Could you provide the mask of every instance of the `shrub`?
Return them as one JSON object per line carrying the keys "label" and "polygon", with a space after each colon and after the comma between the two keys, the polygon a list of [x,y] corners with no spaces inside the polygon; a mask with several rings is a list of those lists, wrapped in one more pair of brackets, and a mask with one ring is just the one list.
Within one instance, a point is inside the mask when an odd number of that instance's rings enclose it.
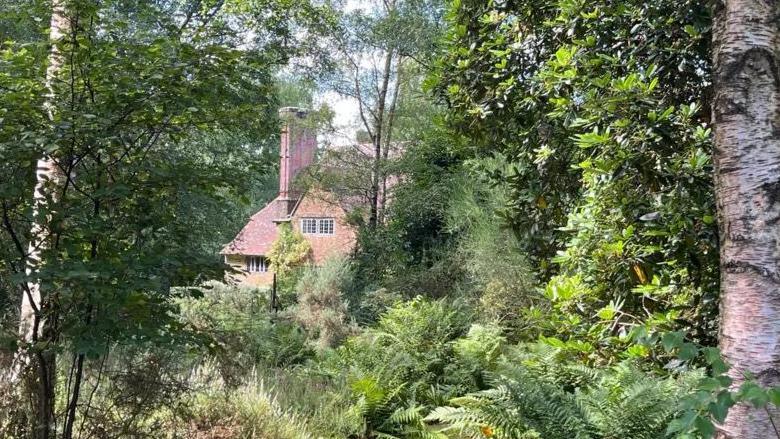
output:
{"label": "shrub", "polygon": [[200,289],[204,296],[199,298],[183,298],[178,301],[183,322],[205,337],[209,337],[211,344],[211,354],[217,359],[225,380],[229,382],[236,382],[249,369],[254,365],[281,367],[301,363],[313,355],[307,341],[306,334],[299,325],[288,319],[274,315],[268,311],[268,290],[229,286],[216,282],[210,282]]}
{"label": "shrub", "polygon": [[351,312],[357,323],[368,326],[378,321],[382,314],[392,307],[402,302],[402,294],[383,288],[379,289],[362,294],[356,304],[350,303]]}
{"label": "shrub", "polygon": [[365,434],[369,436],[379,433],[388,434],[398,434],[411,426],[401,422],[402,419],[415,420],[403,414],[403,410],[413,410],[417,407],[432,407],[445,401],[451,397],[474,389],[469,382],[457,381],[463,375],[451,373],[450,365],[455,361],[452,342],[466,333],[472,319],[471,313],[462,303],[439,300],[433,301],[418,297],[413,300],[398,304],[384,313],[375,327],[364,330],[361,334],[348,338],[344,344],[323,358],[316,366],[334,380],[345,376],[354,410],[365,420]]}
{"label": "shrub", "polygon": [[279,235],[272,245],[268,253],[268,258],[271,262],[274,273],[276,273],[279,287],[283,295],[292,291],[298,281],[302,267],[309,260],[311,253],[311,245],[301,234],[291,228],[290,223],[284,223],[279,225]]}
{"label": "shrub", "polygon": [[229,431],[229,438],[324,438],[341,439],[356,436],[361,430],[362,418],[353,410],[348,398],[348,390],[342,380],[326,380],[304,368],[287,369],[267,368],[254,369],[245,378],[241,386],[235,388],[227,387],[210,378],[217,372],[207,364],[192,383],[195,388],[192,397],[187,400],[190,409],[178,419],[179,430],[187,430],[190,436],[195,432],[203,435],[194,437],[212,438]]}
{"label": "shrub", "polygon": [[308,430],[304,418],[280,406],[273,393],[262,380],[251,380],[246,384],[230,390],[215,388],[207,389],[195,395],[188,416],[190,420],[185,427],[187,431],[188,437],[203,438],[219,437],[232,438],[285,439],[306,439],[315,437]]}
{"label": "shrub", "polygon": [[[521,249],[521,245],[511,230],[506,227],[505,220],[498,215],[509,201],[506,190],[499,187],[491,187],[474,172],[466,168],[454,182],[447,220],[449,231],[458,235],[458,246],[453,257],[464,265],[467,276],[466,290],[476,292],[480,306],[480,314],[486,320],[496,321],[513,330],[521,326],[521,310],[539,302],[540,297],[536,292],[534,275]],[[467,162],[468,167],[490,170],[507,166],[503,158],[498,158]]]}
{"label": "shrub", "polygon": [[476,388],[483,389],[485,385],[485,375],[496,369],[497,364],[506,346],[506,340],[500,327],[490,325],[473,324],[465,337],[455,340],[453,346],[456,362],[456,369],[457,373],[465,374],[472,379]]}
{"label": "shrub", "polygon": [[340,258],[329,259],[322,267],[310,267],[306,269],[296,287],[298,300],[294,310],[294,318],[308,331],[318,350],[323,350],[333,346],[342,340],[350,332],[350,327],[347,321],[347,305],[343,298],[345,288],[351,279],[351,269],[348,261]]}

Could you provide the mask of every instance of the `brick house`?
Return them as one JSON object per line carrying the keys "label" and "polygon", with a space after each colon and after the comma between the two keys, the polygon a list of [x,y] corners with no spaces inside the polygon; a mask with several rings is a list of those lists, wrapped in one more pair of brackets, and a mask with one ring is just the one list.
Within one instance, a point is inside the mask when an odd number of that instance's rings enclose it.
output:
{"label": "brick house", "polygon": [[330,194],[321,190],[312,189],[304,193],[296,189],[294,182],[297,175],[314,161],[317,147],[316,133],[305,125],[306,111],[297,108],[287,107],[280,110],[280,116],[284,123],[280,144],[279,192],[278,196],[250,218],[248,222],[232,241],[225,246],[220,253],[224,256],[224,261],[240,273],[231,275],[231,280],[244,285],[259,286],[270,285],[273,280],[272,268],[266,257],[273,243],[279,236],[279,224],[288,223],[311,244],[310,261],[317,265],[330,257],[351,253],[356,241],[356,230],[346,222],[347,211]]}

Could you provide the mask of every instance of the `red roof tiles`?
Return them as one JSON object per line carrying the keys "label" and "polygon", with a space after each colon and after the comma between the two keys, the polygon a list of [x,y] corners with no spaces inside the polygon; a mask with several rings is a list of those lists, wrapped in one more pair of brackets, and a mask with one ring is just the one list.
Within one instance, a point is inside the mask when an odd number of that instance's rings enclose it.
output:
{"label": "red roof tiles", "polygon": [[276,198],[267,205],[261,210],[252,216],[248,222],[238,234],[235,239],[225,246],[220,253],[225,254],[257,255],[258,256],[267,254],[278,235],[278,229],[275,221],[283,220],[288,217],[287,206],[287,202],[278,198]]}

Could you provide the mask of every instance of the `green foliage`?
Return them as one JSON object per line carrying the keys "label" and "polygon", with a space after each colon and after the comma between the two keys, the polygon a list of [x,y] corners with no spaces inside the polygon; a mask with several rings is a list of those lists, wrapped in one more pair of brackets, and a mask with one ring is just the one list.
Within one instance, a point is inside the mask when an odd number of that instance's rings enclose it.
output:
{"label": "green foliage", "polygon": [[358,436],[362,430],[363,421],[350,399],[351,392],[343,379],[327,379],[308,368],[275,368],[267,366],[249,367],[237,386],[229,385],[221,380],[222,372],[218,364],[208,361],[198,365],[195,373],[187,374],[187,393],[181,396],[174,410],[162,410],[152,416],[165,420],[166,437],[214,436],[275,438],[279,437],[339,439]]}
{"label": "green foliage", "polygon": [[368,326],[378,321],[382,314],[392,307],[403,301],[402,297],[399,293],[390,291],[384,288],[367,292],[360,292],[358,298],[354,291],[350,304],[350,314],[357,323],[364,326]]}
{"label": "green foliage", "polygon": [[454,235],[457,243],[456,260],[464,264],[467,276],[461,288],[473,292],[478,298],[481,316],[515,330],[523,325],[522,311],[541,301],[536,289],[534,275],[515,235],[496,214],[504,210],[510,198],[502,186],[492,187],[481,176],[509,166],[501,156],[492,158],[465,162],[465,169],[452,180],[453,187],[447,213],[447,228]]}
{"label": "green foliage", "polygon": [[576,276],[583,288],[572,302],[556,305],[551,327],[563,337],[582,337],[595,346],[600,357],[613,359],[626,348],[623,336],[639,325],[650,324],[658,330],[685,329],[701,343],[712,345],[715,335],[716,293],[718,289],[717,246],[711,176],[708,89],[710,16],[707,6],[695,1],[625,2],[542,0],[518,3],[464,1],[454,2],[449,14],[450,29],[446,50],[430,82],[450,110],[447,114],[449,125],[473,141],[472,153],[477,156],[501,152],[509,159],[509,167],[484,172],[498,184],[510,189],[504,217],[516,232],[522,247],[552,289]]}
{"label": "green foliage", "polygon": [[341,258],[333,258],[328,260],[320,267],[308,267],[303,273],[296,287],[297,297],[297,303],[293,311],[294,319],[302,325],[309,333],[311,339],[315,340],[315,345],[318,350],[324,350],[334,346],[346,337],[350,331],[349,323],[347,319],[347,305],[344,299],[344,291],[348,288],[352,278],[350,262]]}
{"label": "green foliage", "polygon": [[[78,432],[86,436],[123,437],[159,437],[161,432],[170,431],[169,416],[186,409],[188,396],[192,389],[188,378],[196,359],[193,341],[181,336],[176,341],[166,345],[147,343],[137,343],[114,347],[108,354],[94,360],[88,360],[83,386],[91,392],[78,409],[80,421]],[[59,372],[59,385],[57,389],[62,405],[66,403],[68,379],[72,374],[66,362]]]}
{"label": "green foliage", "polygon": [[182,321],[186,326],[208,341],[211,357],[215,359],[224,380],[231,384],[239,383],[244,377],[248,369],[254,366],[263,367],[283,367],[302,363],[313,355],[304,330],[296,323],[283,318],[276,318],[269,310],[269,290],[227,286],[216,282],[211,282],[197,289],[199,298],[185,297],[177,301]]}
{"label": "green foliage", "polygon": [[663,438],[669,421],[677,414],[677,404],[690,385],[690,379],[658,379],[646,374],[627,362],[605,369],[592,369],[567,360],[561,351],[540,345],[520,348],[502,362],[491,389],[456,398],[451,401],[455,406],[436,408],[426,419],[432,422],[441,422],[447,425],[444,431],[452,433],[454,437],[534,438]]}
{"label": "green foliage", "polygon": [[[55,46],[64,56],[51,93],[46,90],[48,1],[24,0],[0,7],[0,314],[14,325],[20,285],[40,279],[45,303],[38,316],[52,332],[24,349],[58,356],[57,413],[74,406],[85,436],[205,436],[296,438],[616,438],[707,437],[737,402],[773,411],[780,403],[779,389],[761,388],[751,376],[735,381],[715,348],[718,278],[710,152],[710,19],[708,6],[692,0],[532,0],[524,2],[453,0],[444,22],[439,1],[370,2],[376,9],[298,1],[66,1],[74,26]],[[279,314],[268,310],[268,292],[202,282],[224,274],[215,252],[253,210],[274,195],[278,105],[312,106],[316,75],[332,89],[360,99],[366,137],[405,152],[370,158],[357,149],[330,153],[312,176],[347,204],[372,198],[378,177],[393,176],[392,201],[360,230],[356,260],[331,260],[321,267],[307,267],[311,246],[285,223],[269,255],[287,308]],[[46,207],[34,215],[32,196],[37,158],[52,157],[63,177],[45,186]],[[7,399],[0,400],[0,435],[24,435],[29,418]],[[26,274],[26,246],[43,238],[42,263]],[[291,58],[314,66],[302,79],[278,73]],[[324,105],[309,122],[319,127],[328,124],[334,114]],[[91,392],[88,402],[73,397],[75,374]],[[434,96],[417,94],[425,74]],[[350,217],[361,227],[367,215],[359,208]],[[33,236],[36,221],[47,234]],[[16,342],[1,342],[12,353]]]}
{"label": "green foliage", "polygon": [[358,288],[366,290],[379,290],[383,288],[391,292],[396,292],[407,298],[422,294],[437,298],[453,294],[454,286],[464,275],[463,264],[451,257],[454,241],[446,226],[447,211],[455,178],[463,158],[449,148],[462,140],[443,129],[433,128],[416,131],[418,137],[403,143],[404,153],[390,164],[387,170],[393,175],[401,176],[392,188],[392,202],[387,205],[384,223],[373,229],[364,228],[360,230],[356,259],[356,283]]}
{"label": "green foliage", "polygon": [[[364,419],[365,435],[378,434],[395,435],[407,428],[416,429],[415,422],[401,425],[398,420],[402,418],[401,411],[417,407],[431,407],[443,402],[448,398],[473,388],[467,374],[458,375],[451,368],[455,357],[451,342],[465,333],[471,319],[463,305],[418,298],[395,306],[384,313],[375,327],[364,330],[362,334],[351,337],[320,364],[321,370],[332,377],[345,376],[351,390],[353,407]],[[398,413],[399,418],[392,418],[393,413]]]}
{"label": "green foliage", "polygon": [[278,225],[279,235],[272,245],[267,256],[271,262],[273,271],[277,276],[278,281],[283,290],[289,291],[295,285],[300,274],[300,270],[307,261],[310,255],[311,249],[310,243],[298,232],[294,230],[288,222]]}
{"label": "green foliage", "polygon": [[479,324],[473,324],[467,335],[453,342],[453,346],[458,374],[466,374],[470,375],[475,387],[481,389],[486,388],[486,375],[495,370],[500,359],[506,347],[506,341],[502,329],[496,326],[487,326]]}
{"label": "green foliage", "polygon": [[[675,355],[674,363],[679,367],[698,362],[707,365],[708,375],[700,378],[681,402],[678,417],[668,424],[667,435],[684,439],[703,438],[707,439],[716,436],[716,424],[723,423],[730,409],[737,404],[749,404],[756,408],[765,410],[768,416],[767,422],[774,423],[770,409],[780,407],[780,387],[762,387],[754,375],[745,372],[736,382],[728,373],[730,368],[721,355],[719,349],[712,347],[703,347],[686,340],[683,333],[677,332],[665,333],[658,341],[651,337],[647,338],[647,342],[659,342],[664,350]],[[780,433],[775,429],[776,434],[780,437]]]}
{"label": "green foliage", "polygon": [[292,411],[280,406],[275,396],[270,383],[255,379],[244,385],[227,393],[222,389],[208,389],[194,395],[192,405],[187,414],[191,425],[182,428],[180,434],[197,435],[196,437],[210,437],[226,435],[228,437],[296,439],[305,439],[313,437],[307,426],[306,419]]}
{"label": "green foliage", "polygon": [[[224,12],[217,6],[209,19],[189,2],[125,3],[64,1],[77,26],[56,46],[65,56],[47,109],[42,102],[49,95],[42,89],[49,47],[45,31],[49,22],[47,2],[34,2],[21,14],[38,24],[26,29],[41,44],[16,44],[4,33],[0,66],[0,118],[4,120],[0,136],[2,230],[0,236],[0,307],[13,306],[17,314],[28,242],[34,238],[47,241],[42,263],[32,276],[41,280],[45,306],[38,317],[53,329],[30,350],[58,354],[59,387],[55,388],[58,422],[65,424],[67,406],[77,406],[76,421],[77,433],[137,437],[159,429],[158,423],[138,415],[174,405],[184,389],[181,368],[194,361],[180,342],[196,350],[208,345],[202,338],[190,339],[190,328],[178,321],[172,301],[182,290],[172,291],[170,287],[222,276],[223,266],[215,251],[240,224],[248,204],[264,197],[257,188],[271,168],[270,148],[277,133],[272,72],[274,50],[259,39],[254,47],[232,48],[228,38],[214,36],[224,31]],[[264,318],[259,321],[265,328],[241,328],[219,316],[202,311],[215,353],[241,352],[234,357],[222,356],[225,375],[236,373],[238,361],[290,364],[307,355],[301,330],[289,324],[272,325]],[[52,182],[44,189],[50,206],[32,217],[34,162],[44,154],[56,161],[61,186]],[[201,28],[196,39],[176,20],[192,7],[192,25]],[[50,222],[51,236],[30,236],[31,221]],[[0,26],[4,28],[12,16],[3,13]],[[14,332],[19,319],[14,315],[9,318]],[[74,383],[82,382],[81,394],[74,393]],[[133,353],[130,345],[150,352]],[[171,365],[168,371],[151,366]],[[237,349],[236,341],[250,341]],[[90,398],[77,404],[79,396]]]}
{"label": "green foliage", "polygon": [[[34,1],[15,4],[24,33],[5,22],[14,16],[2,14],[3,34],[0,61],[0,172],[0,283],[4,302],[17,306],[26,284],[38,283],[43,295],[34,317],[43,331],[33,342],[21,345],[25,352],[38,353],[53,364],[33,363],[30,367],[55,371],[57,358],[75,372],[68,382],[66,407],[79,407],[78,383],[95,363],[84,361],[106,356],[113,346],[177,341],[182,328],[174,314],[172,287],[223,276],[223,265],[213,252],[218,244],[208,238],[223,219],[233,219],[246,191],[270,166],[261,144],[277,132],[273,74],[293,51],[286,48],[289,33],[299,25],[301,3],[264,2],[261,13],[249,20],[224,2],[139,2],[70,0],[61,2],[68,17],[64,38],[49,42],[50,2]],[[36,161],[41,158],[52,160],[56,177],[42,184],[40,209],[33,208]],[[34,390],[44,404],[54,401],[55,390],[45,382]],[[54,411],[60,424],[79,425],[63,406]],[[40,260],[27,265],[28,244],[41,244]],[[45,90],[47,66],[56,58],[59,65],[52,70],[51,90]],[[61,57],[49,57],[54,48]]]}

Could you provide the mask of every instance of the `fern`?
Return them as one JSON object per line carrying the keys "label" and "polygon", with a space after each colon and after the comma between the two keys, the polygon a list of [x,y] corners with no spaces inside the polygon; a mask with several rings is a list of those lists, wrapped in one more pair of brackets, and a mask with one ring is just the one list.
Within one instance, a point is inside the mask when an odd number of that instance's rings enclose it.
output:
{"label": "fern", "polygon": [[547,439],[650,439],[663,438],[667,424],[676,416],[679,401],[689,386],[685,379],[659,379],[647,374],[628,364],[621,364],[605,369],[594,369],[582,365],[561,363],[558,354],[544,347],[520,354],[512,364],[505,364],[491,389],[451,400],[452,407],[440,407],[434,410],[424,419],[428,422],[444,424],[451,437],[513,439],[521,439],[538,436]]}

